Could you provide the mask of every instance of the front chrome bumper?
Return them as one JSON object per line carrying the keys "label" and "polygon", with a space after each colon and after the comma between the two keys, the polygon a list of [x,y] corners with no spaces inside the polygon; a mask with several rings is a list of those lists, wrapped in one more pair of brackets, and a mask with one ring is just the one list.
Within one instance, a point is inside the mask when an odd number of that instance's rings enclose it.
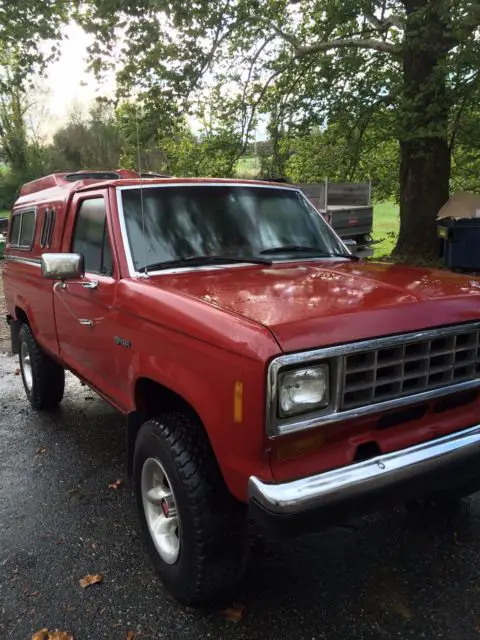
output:
{"label": "front chrome bumper", "polygon": [[297,480],[279,484],[268,484],[253,476],[249,480],[249,497],[250,503],[275,516],[295,516],[343,502],[367,497],[380,491],[388,490],[405,483],[418,481],[434,472],[441,475],[443,470],[459,465],[468,459],[478,456],[478,474],[480,478],[480,424],[476,426],[404,449],[370,459],[365,461]]}

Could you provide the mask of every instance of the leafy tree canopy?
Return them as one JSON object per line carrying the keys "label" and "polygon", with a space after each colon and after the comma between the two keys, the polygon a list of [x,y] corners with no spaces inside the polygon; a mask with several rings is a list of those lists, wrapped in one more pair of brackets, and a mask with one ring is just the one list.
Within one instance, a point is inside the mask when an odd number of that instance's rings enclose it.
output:
{"label": "leafy tree canopy", "polygon": [[[69,3],[62,0],[32,0],[17,2],[10,0],[0,0],[0,53],[1,67],[7,65],[15,69],[15,75],[13,79],[17,84],[34,70],[42,69],[44,65],[58,53],[58,43],[62,38],[61,27],[68,18]],[[50,41],[50,46],[45,46],[45,41]]]}
{"label": "leafy tree canopy", "polygon": [[401,222],[398,252],[435,252],[434,227],[436,212],[448,197],[453,131],[460,126],[465,112],[478,93],[478,77],[480,5],[476,0],[227,0],[214,3],[204,0],[91,0],[79,10],[79,20],[97,36],[92,55],[97,71],[111,56],[114,39],[121,34],[124,42],[121,59],[125,63],[118,76],[120,90],[128,94],[134,87],[146,104],[152,105],[151,118],[175,109],[191,113],[213,86],[220,98],[215,106],[219,118],[236,122],[232,129],[246,147],[258,113],[268,114],[272,137],[278,144],[286,136],[333,124],[345,139],[344,128],[354,128],[361,141],[374,122],[385,139],[398,139],[400,151],[399,185]]}

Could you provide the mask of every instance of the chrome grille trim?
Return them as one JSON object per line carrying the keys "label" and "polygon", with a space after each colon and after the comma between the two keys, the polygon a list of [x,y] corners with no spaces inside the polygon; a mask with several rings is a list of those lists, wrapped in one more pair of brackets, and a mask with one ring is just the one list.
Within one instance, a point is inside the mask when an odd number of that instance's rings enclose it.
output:
{"label": "chrome grille trim", "polygon": [[342,393],[339,407],[342,411],[400,397],[417,394],[437,388],[475,379],[480,376],[480,353],[479,348],[480,332],[477,328],[471,329],[465,328],[463,332],[456,332],[440,336],[436,335],[413,342],[373,349],[369,349],[359,353],[343,355],[343,370]]}
{"label": "chrome grille trim", "polygon": [[[412,394],[381,400],[374,403],[342,410],[341,405],[343,391],[344,357],[385,348],[400,347],[418,342],[473,332],[480,332],[480,322],[472,322],[459,325],[445,326],[409,333],[327,347],[306,352],[284,355],[273,360],[268,367],[267,376],[266,415],[266,430],[269,437],[274,438],[301,430],[305,430],[325,425],[362,417],[392,409],[439,398],[455,393],[480,388],[480,377],[431,388]],[[278,391],[277,379],[280,369],[306,366],[327,360],[331,363],[334,374],[333,386],[335,385],[337,392],[327,409],[287,420],[279,420],[277,416]]]}

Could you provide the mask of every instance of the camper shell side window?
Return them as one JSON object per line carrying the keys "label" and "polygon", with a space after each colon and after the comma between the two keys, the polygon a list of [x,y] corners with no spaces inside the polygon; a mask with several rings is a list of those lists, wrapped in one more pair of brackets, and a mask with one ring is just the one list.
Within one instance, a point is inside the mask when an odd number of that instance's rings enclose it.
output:
{"label": "camper shell side window", "polygon": [[32,248],[35,235],[36,221],[36,209],[29,209],[21,212],[16,212],[12,213],[12,217],[10,225],[9,240],[9,247],[25,250],[31,250]]}

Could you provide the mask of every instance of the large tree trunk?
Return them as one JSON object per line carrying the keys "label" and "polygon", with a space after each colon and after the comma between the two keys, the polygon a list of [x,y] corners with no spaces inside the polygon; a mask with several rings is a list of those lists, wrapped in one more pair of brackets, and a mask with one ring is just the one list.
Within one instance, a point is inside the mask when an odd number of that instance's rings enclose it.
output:
{"label": "large tree trunk", "polygon": [[400,166],[400,232],[394,254],[399,257],[418,258],[438,258],[438,241],[436,231],[436,215],[449,196],[450,162],[450,151],[448,143],[448,123],[449,109],[446,86],[446,75],[443,64],[449,49],[449,20],[443,0],[404,0],[407,14],[403,55],[404,92],[400,112],[401,123],[399,132],[401,161]]}

